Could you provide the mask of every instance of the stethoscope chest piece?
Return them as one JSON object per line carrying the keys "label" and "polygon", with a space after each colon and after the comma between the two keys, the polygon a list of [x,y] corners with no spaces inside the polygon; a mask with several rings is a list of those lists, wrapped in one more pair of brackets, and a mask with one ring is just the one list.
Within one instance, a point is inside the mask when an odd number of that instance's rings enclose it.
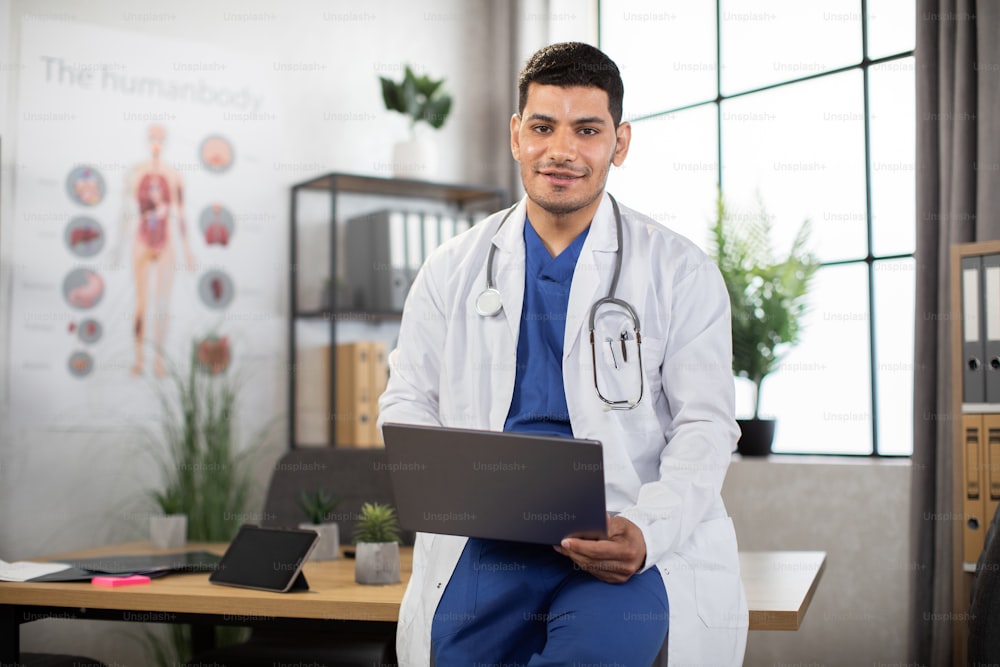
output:
{"label": "stethoscope chest piece", "polygon": [[493,287],[489,287],[479,294],[476,300],[476,310],[479,315],[485,317],[493,317],[498,315],[502,309],[502,302],[500,292]]}

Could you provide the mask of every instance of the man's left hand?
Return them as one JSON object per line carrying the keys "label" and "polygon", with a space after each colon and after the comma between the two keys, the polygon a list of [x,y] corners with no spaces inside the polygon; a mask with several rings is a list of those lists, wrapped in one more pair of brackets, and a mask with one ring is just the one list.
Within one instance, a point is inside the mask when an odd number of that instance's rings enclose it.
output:
{"label": "man's left hand", "polygon": [[646,545],[641,531],[635,524],[621,516],[609,516],[607,524],[608,538],[601,540],[583,539],[570,537],[562,540],[561,545],[554,547],[558,552],[571,558],[577,566],[599,579],[608,583],[623,583],[644,566],[646,557]]}

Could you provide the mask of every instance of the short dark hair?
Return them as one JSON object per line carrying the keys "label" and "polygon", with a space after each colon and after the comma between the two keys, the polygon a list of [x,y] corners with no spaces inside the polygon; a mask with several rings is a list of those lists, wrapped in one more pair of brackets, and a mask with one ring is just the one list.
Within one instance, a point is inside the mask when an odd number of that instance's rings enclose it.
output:
{"label": "short dark hair", "polygon": [[607,93],[609,100],[609,108],[615,127],[621,123],[624,88],[617,65],[602,51],[588,44],[577,42],[567,42],[549,45],[536,52],[526,63],[519,76],[518,83],[519,98],[518,112],[523,113],[527,100],[529,85],[534,83],[564,87],[579,86],[599,88]]}

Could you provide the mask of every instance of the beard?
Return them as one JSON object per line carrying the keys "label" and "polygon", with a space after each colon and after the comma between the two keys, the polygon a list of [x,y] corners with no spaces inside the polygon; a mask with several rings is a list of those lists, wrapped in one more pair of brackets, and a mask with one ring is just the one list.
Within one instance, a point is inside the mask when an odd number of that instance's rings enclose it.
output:
{"label": "beard", "polygon": [[[610,161],[603,174],[599,174],[588,168],[584,168],[547,161],[533,164],[528,167],[528,178],[522,177],[527,195],[535,204],[552,215],[561,216],[569,215],[589,206],[602,195],[610,167]],[[580,179],[589,181],[592,189],[577,189],[572,186],[553,186],[547,182],[542,174],[550,169],[568,173]]]}

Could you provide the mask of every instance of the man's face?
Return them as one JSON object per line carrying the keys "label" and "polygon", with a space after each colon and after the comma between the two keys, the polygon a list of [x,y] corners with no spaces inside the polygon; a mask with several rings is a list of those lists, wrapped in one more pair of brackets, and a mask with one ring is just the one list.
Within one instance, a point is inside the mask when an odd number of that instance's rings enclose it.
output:
{"label": "man's face", "polygon": [[564,87],[531,83],[523,112],[511,118],[511,147],[514,158],[519,162],[522,181],[529,199],[548,212],[557,215],[566,215],[583,209],[597,200],[603,191],[611,164],[620,167],[627,153],[630,137],[629,123],[621,123],[616,130],[609,109],[607,92],[595,87]]}

